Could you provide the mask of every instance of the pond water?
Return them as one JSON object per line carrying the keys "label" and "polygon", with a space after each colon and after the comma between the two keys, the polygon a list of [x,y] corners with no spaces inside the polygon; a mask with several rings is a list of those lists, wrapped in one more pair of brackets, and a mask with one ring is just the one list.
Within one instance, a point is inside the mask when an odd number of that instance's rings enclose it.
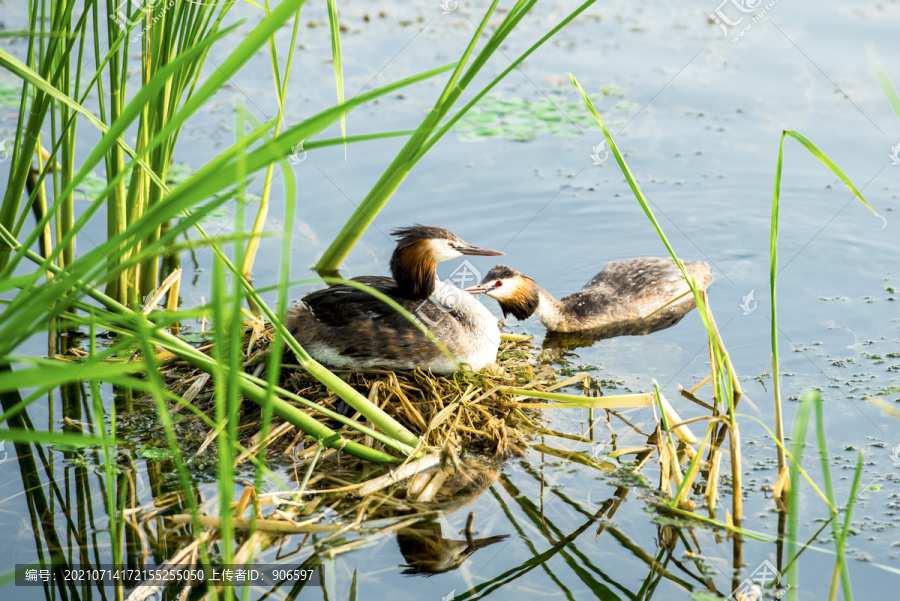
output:
{"label": "pond water", "polygon": [[[558,296],[576,290],[609,261],[667,253],[611,157],[604,158],[600,128],[592,124],[566,74],[574,73],[603,115],[672,244],[683,259],[709,261],[715,274],[708,298],[749,400],[741,410],[772,425],[768,243],[773,181],[781,130],[797,130],[829,155],[853,180],[887,225],[867,211],[828,169],[790,139],[786,142],[779,241],[778,313],[784,396],[796,400],[807,387],[821,387],[837,497],[846,500],[859,448],[867,454],[847,552],[856,598],[884,598],[899,583],[900,422],[863,400],[870,395],[900,401],[900,279],[897,210],[900,205],[900,161],[890,157],[900,138],[900,123],[876,82],[865,51],[872,44],[895,83],[900,82],[900,3],[776,2],[761,5],[727,35],[708,17],[718,8],[734,22],[743,14],[730,3],[611,2],[592,7],[498,86],[484,105],[441,141],[412,172],[348,257],[342,275],[385,274],[392,246],[386,232],[411,223],[440,224],[475,244],[504,250],[506,262]],[[686,599],[712,588],[727,597],[732,589],[732,542],[720,534],[694,527],[689,543],[700,562],[677,547],[673,560],[658,564],[663,536],[643,497],[647,493],[620,473],[606,472],[533,451],[526,457],[509,462],[492,488],[465,509],[441,519],[444,538],[460,539],[468,511],[475,511],[477,536],[511,535],[477,552],[458,569],[427,578],[401,575],[404,558],[394,536],[335,559],[331,596],[348,598],[352,572],[358,570],[361,599],[587,599]],[[462,52],[484,6],[463,1],[447,15],[434,3],[342,3],[344,73],[347,96],[449,61]],[[277,184],[267,230],[294,229],[293,276],[302,280],[402,144],[396,139],[340,146],[311,151],[293,168],[299,184],[297,223],[284,224]],[[687,419],[700,413],[677,392],[696,385],[709,372],[706,334],[694,311],[674,327],[648,336],[611,338],[574,351],[565,360],[607,382],[606,393],[651,391],[654,379]],[[184,129],[175,159],[195,169],[233,143],[234,101],[241,100],[258,120],[273,119],[276,109],[267,54],[262,52]],[[285,122],[294,123],[335,102],[325,7],[305,6]],[[745,526],[773,537],[779,517],[762,489],[777,477],[774,444],[761,427],[744,419]],[[434,79],[353,111],[346,121],[350,135],[411,128],[431,106],[442,83]],[[17,463],[0,462],[0,530],[9,542],[0,547],[0,565],[38,561]],[[576,5],[558,2],[537,5],[480,80],[485,83]],[[798,599],[826,598],[834,559],[829,525],[800,557]],[[190,307],[209,295],[210,251],[201,249],[185,261],[184,304]],[[69,478],[73,466],[59,452],[47,457],[56,487],[48,496],[100,495],[96,480]],[[821,528],[828,509],[804,481],[800,541],[808,540]],[[742,579],[767,560],[776,564],[776,544],[744,540]],[[588,413],[569,408],[547,416],[553,430],[588,435]],[[4,1],[2,21],[8,30],[24,27],[26,8]],[[277,264],[258,260],[253,279],[260,286],[277,281]],[[257,9],[241,3],[231,17],[249,19],[232,37],[237,40],[260,18]],[[44,599],[43,588],[0,589],[2,598]],[[234,216],[227,212],[206,223],[210,233],[231,231]],[[507,330],[543,337],[543,326],[534,317]],[[14,131],[13,108],[0,108],[0,139]],[[636,444],[638,439],[613,421],[618,448]],[[105,520],[99,500],[90,535],[102,540]],[[822,481],[812,445],[805,465],[814,481]],[[4,37],[0,45],[21,58],[25,43]],[[627,413],[633,424],[653,423],[647,409]],[[262,242],[261,257],[278,252],[280,241],[276,237]],[[31,419],[44,425],[54,415],[32,406]],[[306,587],[299,598],[325,598],[325,588]],[[798,403],[788,401],[784,421],[789,433]],[[158,475],[144,465],[140,476],[152,487]],[[491,258],[471,262],[483,274],[493,265]],[[76,516],[55,515],[59,532]],[[35,339],[27,351],[43,356],[43,342]],[[443,278],[459,264],[450,261],[438,267]],[[290,42],[290,29],[279,32],[279,49]],[[602,423],[593,434],[605,442],[609,429]],[[293,300],[315,286],[293,287]],[[88,150],[92,134],[86,131],[80,142]],[[495,301],[484,299],[491,311],[501,316]],[[0,181],[6,181],[8,166],[0,163]],[[336,126],[321,137],[340,136]]]}

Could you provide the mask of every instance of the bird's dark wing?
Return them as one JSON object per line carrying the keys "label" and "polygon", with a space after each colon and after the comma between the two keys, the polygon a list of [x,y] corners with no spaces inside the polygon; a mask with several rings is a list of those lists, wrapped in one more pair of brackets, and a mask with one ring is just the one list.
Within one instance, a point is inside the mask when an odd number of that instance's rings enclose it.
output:
{"label": "bird's dark wing", "polygon": [[359,276],[350,279],[352,280],[380,290],[386,293],[394,294],[399,292],[398,287],[394,279],[386,276]]}
{"label": "bird's dark wing", "polygon": [[[337,367],[341,366],[341,360],[357,362],[377,360],[378,364],[388,366],[402,365],[391,369],[410,369],[416,365],[428,365],[444,356],[442,351],[409,320],[387,304],[363,292],[362,302],[336,302],[325,295],[314,297],[315,313],[306,302],[296,304],[288,311],[286,324],[291,335],[318,360]],[[464,327],[460,322],[428,300],[413,300],[392,297],[397,302],[444,342],[455,355],[465,350],[454,347],[453,342],[462,337]]]}
{"label": "bird's dark wing", "polygon": [[[398,318],[406,320],[401,315],[386,303],[365,291],[346,284],[341,284],[307,294],[301,299],[309,308],[316,320],[326,325],[341,326],[363,321]],[[399,295],[397,284],[392,278],[379,276],[363,276],[352,279],[389,296],[410,312],[414,312],[422,300],[406,299]]]}
{"label": "bird's dark wing", "polygon": [[[640,296],[652,289],[660,290],[671,287],[679,289],[684,282],[683,276],[672,258],[642,257],[608,263],[606,267],[586,284],[584,288],[592,288],[601,287],[612,294],[626,298]],[[685,262],[685,267],[701,288],[706,288],[711,280],[711,271],[708,265],[701,261]]]}
{"label": "bird's dark wing", "polygon": [[[685,311],[693,306],[693,297],[681,271],[671,258],[642,257],[610,263],[580,290],[562,299],[571,310],[578,314],[582,312],[585,316],[604,313],[609,321],[634,319],[646,317],[671,303],[686,304]],[[711,272],[708,265],[701,261],[685,263],[685,266],[702,290],[711,282]]]}

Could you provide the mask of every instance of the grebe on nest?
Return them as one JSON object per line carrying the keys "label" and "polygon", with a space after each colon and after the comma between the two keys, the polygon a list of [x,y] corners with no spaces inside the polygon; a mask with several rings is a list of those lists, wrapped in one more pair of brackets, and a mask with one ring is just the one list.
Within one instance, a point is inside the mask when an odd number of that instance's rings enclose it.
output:
{"label": "grebe on nest", "polygon": [[390,261],[391,278],[380,276],[363,276],[352,279],[384,293],[427,325],[428,329],[456,357],[455,362],[404,316],[371,294],[345,284],[311,292],[289,310],[286,321],[287,329],[313,359],[328,366],[364,369],[379,367],[395,370],[423,368],[438,374],[447,374],[459,369],[459,363],[469,364],[475,371],[495,363],[500,337],[496,319],[477,299],[453,285],[437,280],[436,263],[464,255],[499,256],[502,252],[470,245],[448,230],[439,227],[417,225],[412,227],[396,229],[391,233],[399,239]]}
{"label": "grebe on nest", "polygon": [[[528,277],[504,265],[493,267],[478,285],[465,289],[472,294],[487,294],[498,301],[505,317],[511,314],[521,321],[535,313],[550,332],[573,333],[594,338],[602,338],[627,334],[644,334],[673,325],[695,306],[694,298],[680,270],[671,258],[642,257],[610,263],[581,289],[558,300]],[[712,275],[709,265],[701,260],[683,264],[701,290],[711,283]]]}

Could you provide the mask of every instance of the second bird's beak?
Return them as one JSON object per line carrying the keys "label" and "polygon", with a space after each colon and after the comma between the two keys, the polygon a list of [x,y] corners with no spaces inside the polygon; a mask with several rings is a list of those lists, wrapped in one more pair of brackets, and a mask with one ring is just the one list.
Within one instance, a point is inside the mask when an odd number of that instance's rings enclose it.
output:
{"label": "second bird's beak", "polygon": [[474,295],[481,294],[485,294],[492,286],[488,283],[481,283],[474,286],[469,287],[464,289],[464,291]]}
{"label": "second bird's beak", "polygon": [[484,256],[502,256],[505,254],[499,251],[470,245],[462,245],[460,246],[454,246],[455,250],[465,255]]}

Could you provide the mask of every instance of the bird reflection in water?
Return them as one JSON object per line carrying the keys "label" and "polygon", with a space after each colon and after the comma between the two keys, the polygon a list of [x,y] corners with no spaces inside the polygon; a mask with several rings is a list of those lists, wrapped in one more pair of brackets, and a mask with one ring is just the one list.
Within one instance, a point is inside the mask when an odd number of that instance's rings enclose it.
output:
{"label": "bird reflection in water", "polygon": [[[443,573],[459,568],[475,551],[509,538],[507,534],[475,539],[474,512],[469,512],[462,539],[444,538],[441,523],[434,521],[423,522],[398,530],[397,542],[406,563],[402,565],[404,575],[430,575]],[[480,460],[469,459],[444,480],[434,502],[427,504],[438,508],[445,516],[454,513],[477,499],[495,483],[500,475],[499,467]],[[438,480],[443,476],[439,473],[433,477]]]}
{"label": "bird reflection in water", "polygon": [[470,512],[467,521],[464,540],[443,538],[441,524],[437,522],[427,522],[398,530],[397,539],[401,552],[406,562],[402,575],[430,575],[444,573],[458,568],[477,550],[507,539],[510,535],[499,535],[477,539],[473,535],[474,512]]}

